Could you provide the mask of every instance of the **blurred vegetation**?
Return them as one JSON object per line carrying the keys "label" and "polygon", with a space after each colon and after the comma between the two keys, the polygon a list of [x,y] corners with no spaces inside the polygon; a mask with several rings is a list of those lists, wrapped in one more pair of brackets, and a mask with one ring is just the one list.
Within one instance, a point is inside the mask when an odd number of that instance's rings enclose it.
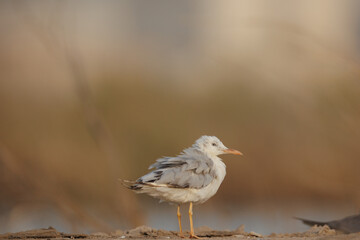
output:
{"label": "blurred vegetation", "polygon": [[[126,76],[127,81],[118,81],[116,77],[106,77],[93,86],[96,103],[114,137],[120,157],[115,169],[125,168],[123,178],[135,178],[147,171],[147,167],[158,157],[175,155],[203,134],[215,135],[222,139],[226,145],[239,149],[245,153],[244,159],[231,159],[225,156],[229,174],[218,199],[277,198],[311,198],[315,197],[332,198],[357,198],[359,193],[358,185],[359,179],[358,169],[360,152],[357,145],[360,138],[359,120],[360,116],[359,95],[360,88],[356,79],[346,79],[331,86],[310,86],[303,95],[282,91],[269,91],[250,82],[246,83],[226,81],[220,82],[206,93],[192,94],[138,80],[130,81],[131,76]],[[3,112],[0,125],[2,141],[24,164],[43,172],[52,173],[48,175],[70,192],[74,198],[91,203],[111,198],[113,189],[106,183],[117,179],[111,179],[104,161],[104,154],[99,150],[86,129],[84,116],[78,100],[74,101],[54,99],[48,96],[36,100],[32,97],[18,96],[15,88],[13,92],[2,93],[1,108]],[[10,181],[16,186],[21,185],[16,178]],[[234,181],[238,187],[237,192],[232,188]],[[232,77],[244,75],[231,73]],[[1,191],[4,196],[8,196],[6,191]]]}
{"label": "blurred vegetation", "polygon": [[[1,3],[2,17],[12,24],[0,26],[5,37],[0,40],[0,158],[0,211],[8,226],[32,209],[37,209],[48,205],[61,213],[74,228],[84,225],[92,229],[110,230],[120,226],[142,224],[141,205],[136,204],[138,198],[118,183],[117,178],[135,179],[147,172],[147,167],[159,157],[176,155],[202,135],[216,135],[229,147],[242,151],[245,156],[241,158],[224,156],[228,174],[219,192],[211,201],[215,204],[278,201],[338,201],[360,205],[360,147],[360,87],[358,62],[334,48],[323,46],[324,40],[286,24],[274,34],[264,34],[270,29],[254,29],[238,35],[245,40],[237,51],[221,49],[225,44],[202,46],[205,41],[213,43],[204,30],[203,35],[191,28],[186,34],[195,36],[184,39],[184,46],[178,47],[181,37],[175,37],[175,43],[163,46],[160,40],[167,41],[166,36],[153,39],[147,36],[118,43],[127,32],[117,35],[117,24],[110,26],[111,37],[90,31],[90,38],[83,26],[94,26],[87,22],[76,29],[71,21],[82,11],[76,11],[82,4],[67,8],[58,1],[57,5],[30,5]],[[174,30],[187,29],[198,18],[194,17],[189,24]],[[257,42],[248,36],[266,40]],[[44,13],[39,14],[39,6],[44,7]],[[110,45],[106,37],[115,39]],[[103,47],[96,50],[97,43]]]}

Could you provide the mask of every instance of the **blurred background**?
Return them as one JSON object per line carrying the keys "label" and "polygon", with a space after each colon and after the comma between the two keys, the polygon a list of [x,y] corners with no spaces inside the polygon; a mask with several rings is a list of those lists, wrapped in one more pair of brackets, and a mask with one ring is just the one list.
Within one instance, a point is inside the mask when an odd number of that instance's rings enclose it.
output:
{"label": "blurred background", "polygon": [[[131,228],[142,224],[177,231],[176,208],[145,196],[137,195],[122,187],[117,179],[136,179],[147,172],[148,166],[159,157],[176,155],[202,135],[216,135],[229,147],[243,151],[243,158],[227,156],[222,157],[227,165],[227,175],[218,193],[206,203],[194,209],[196,226],[206,225],[215,229],[233,229],[244,223],[246,230],[262,233],[302,231],[308,228],[291,218],[295,216],[323,220],[335,219],[360,212],[360,8],[358,0],[286,1],[161,1],[96,1],[0,1],[0,233],[52,226],[61,231],[74,232],[112,231]],[[187,206],[183,206],[183,222],[187,228]]]}

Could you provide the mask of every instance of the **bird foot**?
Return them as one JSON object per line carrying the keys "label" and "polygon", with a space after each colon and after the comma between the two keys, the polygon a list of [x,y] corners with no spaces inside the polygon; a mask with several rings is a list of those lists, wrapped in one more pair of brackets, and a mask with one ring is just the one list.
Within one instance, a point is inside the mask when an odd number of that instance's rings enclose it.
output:
{"label": "bird foot", "polygon": [[182,233],[178,233],[178,236],[181,238],[185,238],[185,237]]}
{"label": "bird foot", "polygon": [[193,239],[204,239],[200,237],[199,237],[194,234],[190,234],[190,238]]}

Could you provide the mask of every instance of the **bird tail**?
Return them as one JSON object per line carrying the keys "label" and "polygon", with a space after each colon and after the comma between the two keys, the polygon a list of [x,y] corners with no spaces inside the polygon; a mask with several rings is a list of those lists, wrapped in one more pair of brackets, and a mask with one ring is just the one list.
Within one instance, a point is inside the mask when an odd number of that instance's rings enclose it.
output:
{"label": "bird tail", "polygon": [[296,219],[301,221],[305,224],[311,226],[317,225],[319,226],[323,226],[329,223],[325,222],[322,222],[310,220],[305,219],[297,217],[293,217]]}
{"label": "bird tail", "polygon": [[118,179],[121,183],[124,186],[129,189],[134,190],[138,190],[142,189],[141,183],[140,185],[138,182],[127,180],[122,179]]}

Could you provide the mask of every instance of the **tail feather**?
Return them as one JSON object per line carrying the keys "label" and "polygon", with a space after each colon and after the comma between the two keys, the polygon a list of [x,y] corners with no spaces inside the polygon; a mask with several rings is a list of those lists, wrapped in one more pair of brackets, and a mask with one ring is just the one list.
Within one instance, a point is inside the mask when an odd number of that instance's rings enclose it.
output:
{"label": "tail feather", "polygon": [[134,190],[138,190],[142,189],[141,183],[140,185],[138,182],[128,180],[118,179],[121,183],[124,186],[129,189]]}
{"label": "tail feather", "polygon": [[329,224],[326,222],[322,222],[310,220],[297,217],[293,217],[296,219],[300,220],[305,224],[311,226],[317,225],[319,226],[323,226]]}

